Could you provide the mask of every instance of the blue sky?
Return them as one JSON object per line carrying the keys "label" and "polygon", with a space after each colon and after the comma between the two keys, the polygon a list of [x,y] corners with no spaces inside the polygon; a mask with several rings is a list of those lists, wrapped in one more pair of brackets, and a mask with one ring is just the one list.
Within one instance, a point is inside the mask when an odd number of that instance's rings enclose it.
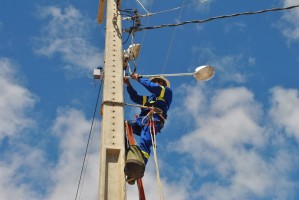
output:
{"label": "blue sky", "polygon": [[[299,9],[292,10],[217,20],[203,24],[191,24],[174,28],[166,28],[136,33],[135,42],[141,43],[142,47],[138,61],[137,73],[145,74],[192,72],[198,66],[206,64],[214,66],[216,70],[216,76],[209,82],[198,82],[191,77],[169,77],[174,93],[174,98],[165,129],[158,136],[158,158],[165,199],[179,200],[254,199],[260,200],[285,199],[290,200],[299,198],[299,159],[298,155],[299,129],[299,93],[298,89],[299,59]],[[98,91],[100,83],[92,78],[93,69],[103,65],[105,25],[98,25],[96,21],[98,1],[30,1],[2,0],[0,10],[0,157],[0,199],[40,199],[51,200],[75,198],[82,163]],[[183,9],[156,15],[142,21],[143,26],[149,26],[198,19],[247,11],[253,11],[299,4],[298,0],[245,1],[211,0],[201,1],[186,0],[158,1],[140,0],[147,10],[155,12],[186,5]],[[97,114],[88,156],[88,160],[80,193],[80,199],[97,199],[99,160],[100,128],[101,117]],[[148,199],[158,199],[154,161],[152,157],[148,164],[144,179],[145,191]],[[140,13],[146,13],[135,0],[123,1],[123,9],[138,9]],[[126,107],[125,119],[133,118],[139,109]],[[138,199],[136,187],[128,186],[128,199]],[[124,22],[123,27],[127,29],[130,23]],[[131,43],[130,39],[123,47],[127,48]],[[129,97],[125,93],[125,101],[130,102]],[[134,83],[141,92],[145,91]]]}

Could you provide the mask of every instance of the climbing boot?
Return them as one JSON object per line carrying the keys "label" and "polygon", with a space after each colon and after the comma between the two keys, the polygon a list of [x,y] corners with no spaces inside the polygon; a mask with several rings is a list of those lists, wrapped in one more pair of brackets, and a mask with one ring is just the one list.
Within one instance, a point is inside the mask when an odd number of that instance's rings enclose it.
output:
{"label": "climbing boot", "polygon": [[127,157],[124,170],[125,175],[131,179],[137,180],[138,179],[143,177],[144,176],[145,166],[141,150],[140,149],[137,145],[131,145],[129,150],[127,153]]}

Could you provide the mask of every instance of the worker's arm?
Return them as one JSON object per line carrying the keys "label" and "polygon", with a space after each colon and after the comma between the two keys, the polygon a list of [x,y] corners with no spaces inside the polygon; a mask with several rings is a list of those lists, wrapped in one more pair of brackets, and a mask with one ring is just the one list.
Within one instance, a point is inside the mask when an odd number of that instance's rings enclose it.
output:
{"label": "worker's arm", "polygon": [[152,82],[148,79],[146,78],[144,78],[138,74],[133,74],[131,75],[132,79],[136,80],[141,84],[150,92],[157,95],[158,96],[160,95],[162,88],[159,84]]}
{"label": "worker's arm", "polygon": [[160,95],[162,88],[158,83],[155,83],[146,78],[144,78],[140,77],[138,80],[139,83],[141,84],[150,92],[157,95],[158,96]]}
{"label": "worker's arm", "polygon": [[138,104],[144,105],[147,101],[147,96],[142,96],[138,95],[137,91],[132,87],[131,83],[130,83],[128,78],[124,78],[124,82],[127,86],[127,90],[130,97],[132,101]]}

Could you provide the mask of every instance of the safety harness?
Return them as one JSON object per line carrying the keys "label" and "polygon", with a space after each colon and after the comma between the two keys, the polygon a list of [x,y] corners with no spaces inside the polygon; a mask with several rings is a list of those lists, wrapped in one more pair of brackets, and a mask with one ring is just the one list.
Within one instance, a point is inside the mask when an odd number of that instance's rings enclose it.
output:
{"label": "safety harness", "polygon": [[[150,101],[148,101],[148,97],[147,96],[143,96],[143,100],[142,105],[156,108],[160,108],[158,106],[158,101],[162,101],[166,103],[165,96],[165,87],[163,86],[159,86],[162,88],[160,93],[159,96],[154,99]],[[158,116],[162,123],[164,124],[165,122],[165,118],[166,118],[165,114],[161,113],[158,113]],[[161,107],[160,109],[162,109]]]}

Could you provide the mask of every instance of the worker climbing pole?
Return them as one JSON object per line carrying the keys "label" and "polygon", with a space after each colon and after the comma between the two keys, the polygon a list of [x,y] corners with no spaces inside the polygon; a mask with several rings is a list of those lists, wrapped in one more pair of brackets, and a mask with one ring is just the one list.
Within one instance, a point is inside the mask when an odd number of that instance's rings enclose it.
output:
{"label": "worker climbing pole", "polygon": [[[138,57],[140,45],[133,43],[134,39],[134,35],[141,25],[138,16],[138,12],[134,12],[134,23],[130,30],[130,34],[132,37],[132,43],[127,50],[123,51],[122,42],[121,4],[121,0],[107,0],[106,23],[105,54],[104,59],[104,71],[97,68],[94,72],[94,78],[104,79],[104,84],[102,104],[101,108],[102,118],[100,164],[100,172],[99,191],[98,200],[126,200],[126,180],[130,185],[137,181],[140,200],[145,199],[142,181],[146,164],[149,158],[151,151],[151,146],[154,145],[154,155],[155,153],[156,141],[155,136],[163,127],[171,101],[172,94],[168,80],[161,76],[153,76],[148,79],[136,73],[137,69],[135,59]],[[132,104],[124,103],[123,88],[123,80],[127,85],[127,89],[133,101],[139,105],[133,104],[141,108],[141,113],[134,123],[132,120],[126,123],[126,132],[130,142],[127,152],[125,146],[125,139],[124,135],[125,131],[124,120],[124,105],[132,106]],[[129,83],[129,77],[134,79],[148,89],[152,94],[152,96],[139,96]],[[98,22],[103,23],[105,0],[99,0]],[[132,132],[141,136],[139,144],[132,142]],[[205,65],[204,68],[199,70],[203,76],[205,70],[214,68]],[[130,60],[134,62],[134,70],[130,69],[129,64]],[[124,72],[129,71],[130,76],[124,78]],[[208,70],[210,77],[215,73]],[[136,131],[139,125],[140,131]],[[196,76],[194,72],[190,75]],[[144,127],[148,127],[147,131]]]}

